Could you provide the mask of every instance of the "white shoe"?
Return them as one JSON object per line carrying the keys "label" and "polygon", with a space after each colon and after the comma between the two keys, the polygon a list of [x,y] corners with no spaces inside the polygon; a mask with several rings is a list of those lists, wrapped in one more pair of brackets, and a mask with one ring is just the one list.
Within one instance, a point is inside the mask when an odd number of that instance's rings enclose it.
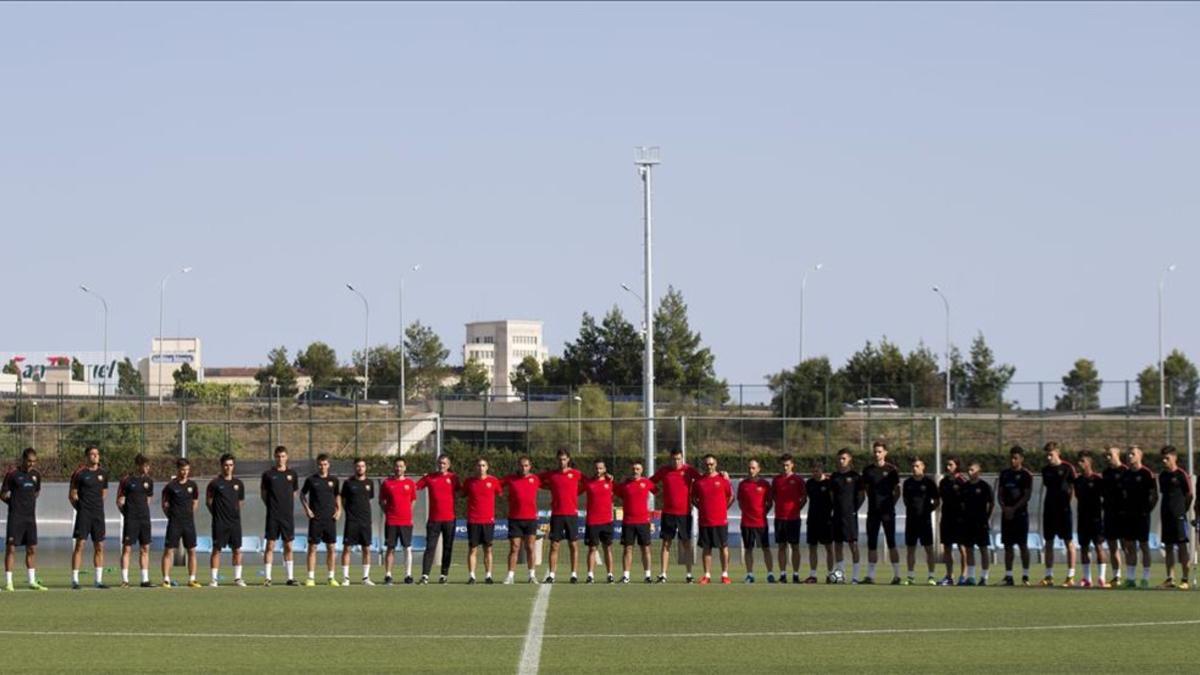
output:
{"label": "white shoe", "polygon": [[351,585],[351,581],[348,577],[344,577],[342,581],[342,585],[343,587],[347,587]]}
{"label": "white shoe", "polygon": [[219,586],[218,581],[214,580],[213,580],[209,582],[209,587],[215,588]]}
{"label": "white shoe", "polygon": [[528,579],[528,583],[534,585],[539,585],[540,583],[536,577],[529,577]]}
{"label": "white shoe", "polygon": [[514,578],[511,576],[507,576],[503,582],[504,585],[513,585],[514,583]]}
{"label": "white shoe", "polygon": [[238,579],[233,583],[238,587],[245,587],[247,586],[246,582],[242,579]]}
{"label": "white shoe", "polygon": [[374,586],[376,585],[373,581],[368,578],[364,578],[362,581],[362,585],[367,586]]}

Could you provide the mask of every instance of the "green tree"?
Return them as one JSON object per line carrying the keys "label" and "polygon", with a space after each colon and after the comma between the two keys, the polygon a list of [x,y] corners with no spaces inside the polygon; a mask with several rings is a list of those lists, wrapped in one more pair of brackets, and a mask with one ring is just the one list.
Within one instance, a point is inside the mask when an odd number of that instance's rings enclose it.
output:
{"label": "green tree", "polygon": [[1015,367],[1008,364],[996,364],[994,355],[981,332],[972,342],[966,367],[967,407],[982,409],[998,408],[1002,406],[1004,392],[1015,373]]}
{"label": "green tree", "polygon": [[[399,346],[392,346],[384,344],[371,347],[369,360],[370,388],[369,397],[375,399],[393,399],[399,397],[402,355]],[[361,373],[363,368],[363,356],[361,351],[355,351],[352,358],[355,370]],[[406,382],[406,388],[411,389],[410,383]]]}
{"label": "green tree", "polygon": [[579,333],[575,341],[567,343],[564,347],[563,360],[566,368],[571,374],[569,384],[600,383],[605,359],[605,347],[602,333],[593,316],[587,312],[583,312]]}
{"label": "green tree", "polygon": [[605,316],[599,328],[603,346],[603,357],[599,373],[598,381],[603,384],[624,387],[633,386],[640,382],[642,376],[644,341],[642,334],[625,317],[619,308],[614,306]]}
{"label": "green tree", "polygon": [[838,372],[838,377],[842,380],[848,399],[855,399],[869,397],[894,397],[900,405],[907,407],[911,398],[908,383],[907,363],[904,355],[898,346],[888,340],[885,335],[877,347],[868,340],[862,349],[850,356],[846,363]]}
{"label": "green tree", "polygon": [[490,386],[490,377],[487,368],[475,359],[470,359],[464,366],[459,380],[452,389],[455,394],[470,396],[478,396],[487,392]]}
{"label": "green tree", "polygon": [[551,356],[542,366],[542,370],[545,381],[545,386],[555,388],[565,388],[570,386],[579,384],[576,374],[571,368],[567,361],[561,357],[555,356]]}
{"label": "green tree", "polygon": [[1061,411],[1082,411],[1096,409],[1100,405],[1099,394],[1102,384],[1094,361],[1085,358],[1081,358],[1076,360],[1072,369],[1062,377],[1063,389],[1063,394],[1056,397],[1055,409]]}
{"label": "green tree", "polygon": [[10,359],[4,366],[1,372],[5,374],[10,374],[20,376],[20,369],[15,359]]}
{"label": "green tree", "polygon": [[[226,434],[225,425],[199,424],[189,424],[187,428],[187,449],[189,457],[215,458],[228,451],[236,455],[241,451],[242,445],[236,434]],[[172,443],[172,452],[179,452],[181,445],[179,432],[177,427]]]}
{"label": "green tree", "polygon": [[417,321],[408,326],[405,331],[405,344],[410,366],[406,386],[417,395],[430,396],[440,388],[442,380],[450,371],[446,362],[449,352],[444,346],[439,336],[429,327]]}
{"label": "green tree", "polygon": [[655,313],[654,338],[655,380],[657,385],[667,389],[674,389],[721,403],[729,399],[727,383],[716,378],[714,367],[715,357],[709,348],[703,347],[701,335],[690,328],[686,303],[681,292],[670,285]]}
{"label": "green tree", "polygon": [[771,408],[775,416],[815,418],[829,416],[837,417],[842,415],[842,403],[845,393],[843,380],[836,376],[827,357],[807,358],[793,369],[780,372],[767,377],[768,385],[772,393]]}
{"label": "green tree", "polygon": [[118,375],[118,384],[117,391],[118,395],[127,396],[140,396],[144,395],[144,384],[140,372],[127,356],[123,361],[119,362],[117,367]]}
{"label": "green tree", "polygon": [[516,391],[522,394],[533,389],[546,386],[547,381],[543,374],[541,365],[534,356],[525,356],[510,376],[510,384]]}
{"label": "green tree", "polygon": [[907,401],[907,405],[916,408],[941,408],[945,406],[944,375],[940,372],[938,356],[922,341],[919,346],[908,354],[905,364],[905,377],[908,383],[911,400]]}
{"label": "green tree", "polygon": [[[1200,376],[1195,365],[1183,353],[1177,349],[1172,351],[1164,360],[1163,369],[1166,380],[1166,402],[1176,414],[1190,414],[1196,408],[1198,390],[1200,390]],[[1138,374],[1139,391],[1138,405],[1148,408],[1157,408],[1159,404],[1159,371],[1156,365],[1149,365]]]}
{"label": "green tree", "polygon": [[76,357],[72,357],[70,365],[71,371],[71,380],[81,382],[85,381],[86,375],[84,365]]}
{"label": "green tree", "polygon": [[194,398],[195,394],[188,386],[197,383],[198,379],[196,370],[188,363],[184,362],[179,369],[173,373],[174,387],[173,394],[174,398]]}
{"label": "green tree", "polygon": [[[109,406],[103,409],[86,407],[81,408],[79,420],[85,424],[68,427],[64,435],[64,446],[81,458],[86,446],[95,444],[102,452],[102,463],[112,474],[117,475],[132,468],[133,458],[141,449],[143,440],[142,427],[133,406]],[[154,450],[147,448],[148,453]]]}
{"label": "green tree", "polygon": [[340,378],[342,369],[339,364],[335,350],[324,342],[317,341],[309,344],[305,349],[298,352],[295,361],[295,366],[310,377],[314,388],[324,388],[332,385]]}
{"label": "green tree", "polygon": [[298,393],[296,372],[289,359],[287,347],[280,346],[268,351],[268,363],[260,368],[256,373],[254,377],[259,384],[258,395],[264,397],[273,396],[272,383],[278,387],[278,392],[281,397],[291,397]]}

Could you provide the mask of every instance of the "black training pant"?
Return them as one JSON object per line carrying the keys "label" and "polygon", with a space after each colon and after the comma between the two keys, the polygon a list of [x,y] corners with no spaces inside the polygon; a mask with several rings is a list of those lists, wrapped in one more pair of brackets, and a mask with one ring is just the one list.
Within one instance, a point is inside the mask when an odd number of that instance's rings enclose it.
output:
{"label": "black training pant", "polygon": [[437,544],[440,538],[442,543],[441,566],[441,576],[448,575],[451,563],[455,533],[455,521],[428,521],[426,527],[426,546],[422,560],[422,575],[428,576],[432,567]]}

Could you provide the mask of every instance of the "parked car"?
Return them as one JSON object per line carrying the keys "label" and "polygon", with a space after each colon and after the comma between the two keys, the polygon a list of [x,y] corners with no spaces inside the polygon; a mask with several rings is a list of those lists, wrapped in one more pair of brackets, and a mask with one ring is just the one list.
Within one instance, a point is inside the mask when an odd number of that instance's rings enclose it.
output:
{"label": "parked car", "polygon": [[901,408],[893,398],[881,397],[870,397],[856,400],[852,403],[845,404],[845,408],[851,410],[897,410]]}
{"label": "parked car", "polygon": [[296,399],[297,404],[304,405],[306,404],[314,406],[353,406],[355,402],[351,399],[327,390],[311,390],[299,394]]}

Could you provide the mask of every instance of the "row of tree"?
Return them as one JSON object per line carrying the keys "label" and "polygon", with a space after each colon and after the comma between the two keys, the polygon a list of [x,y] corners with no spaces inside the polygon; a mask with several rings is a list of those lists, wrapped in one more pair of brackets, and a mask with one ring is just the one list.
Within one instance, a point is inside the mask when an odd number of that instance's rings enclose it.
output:
{"label": "row of tree", "polygon": [[[593,314],[584,312],[577,338],[565,345],[562,356],[552,356],[544,364],[531,357],[525,357],[510,378],[510,384],[519,392],[550,388],[579,387],[585,385],[601,385],[605,387],[636,388],[641,381],[645,344],[644,326],[639,330],[625,317],[619,307],[613,306],[598,324]],[[654,365],[656,386],[671,390],[686,391],[689,396],[720,403],[729,399],[728,384],[715,375],[715,355],[703,343],[701,335],[690,327],[687,305],[680,291],[670,286],[654,312]]]}

